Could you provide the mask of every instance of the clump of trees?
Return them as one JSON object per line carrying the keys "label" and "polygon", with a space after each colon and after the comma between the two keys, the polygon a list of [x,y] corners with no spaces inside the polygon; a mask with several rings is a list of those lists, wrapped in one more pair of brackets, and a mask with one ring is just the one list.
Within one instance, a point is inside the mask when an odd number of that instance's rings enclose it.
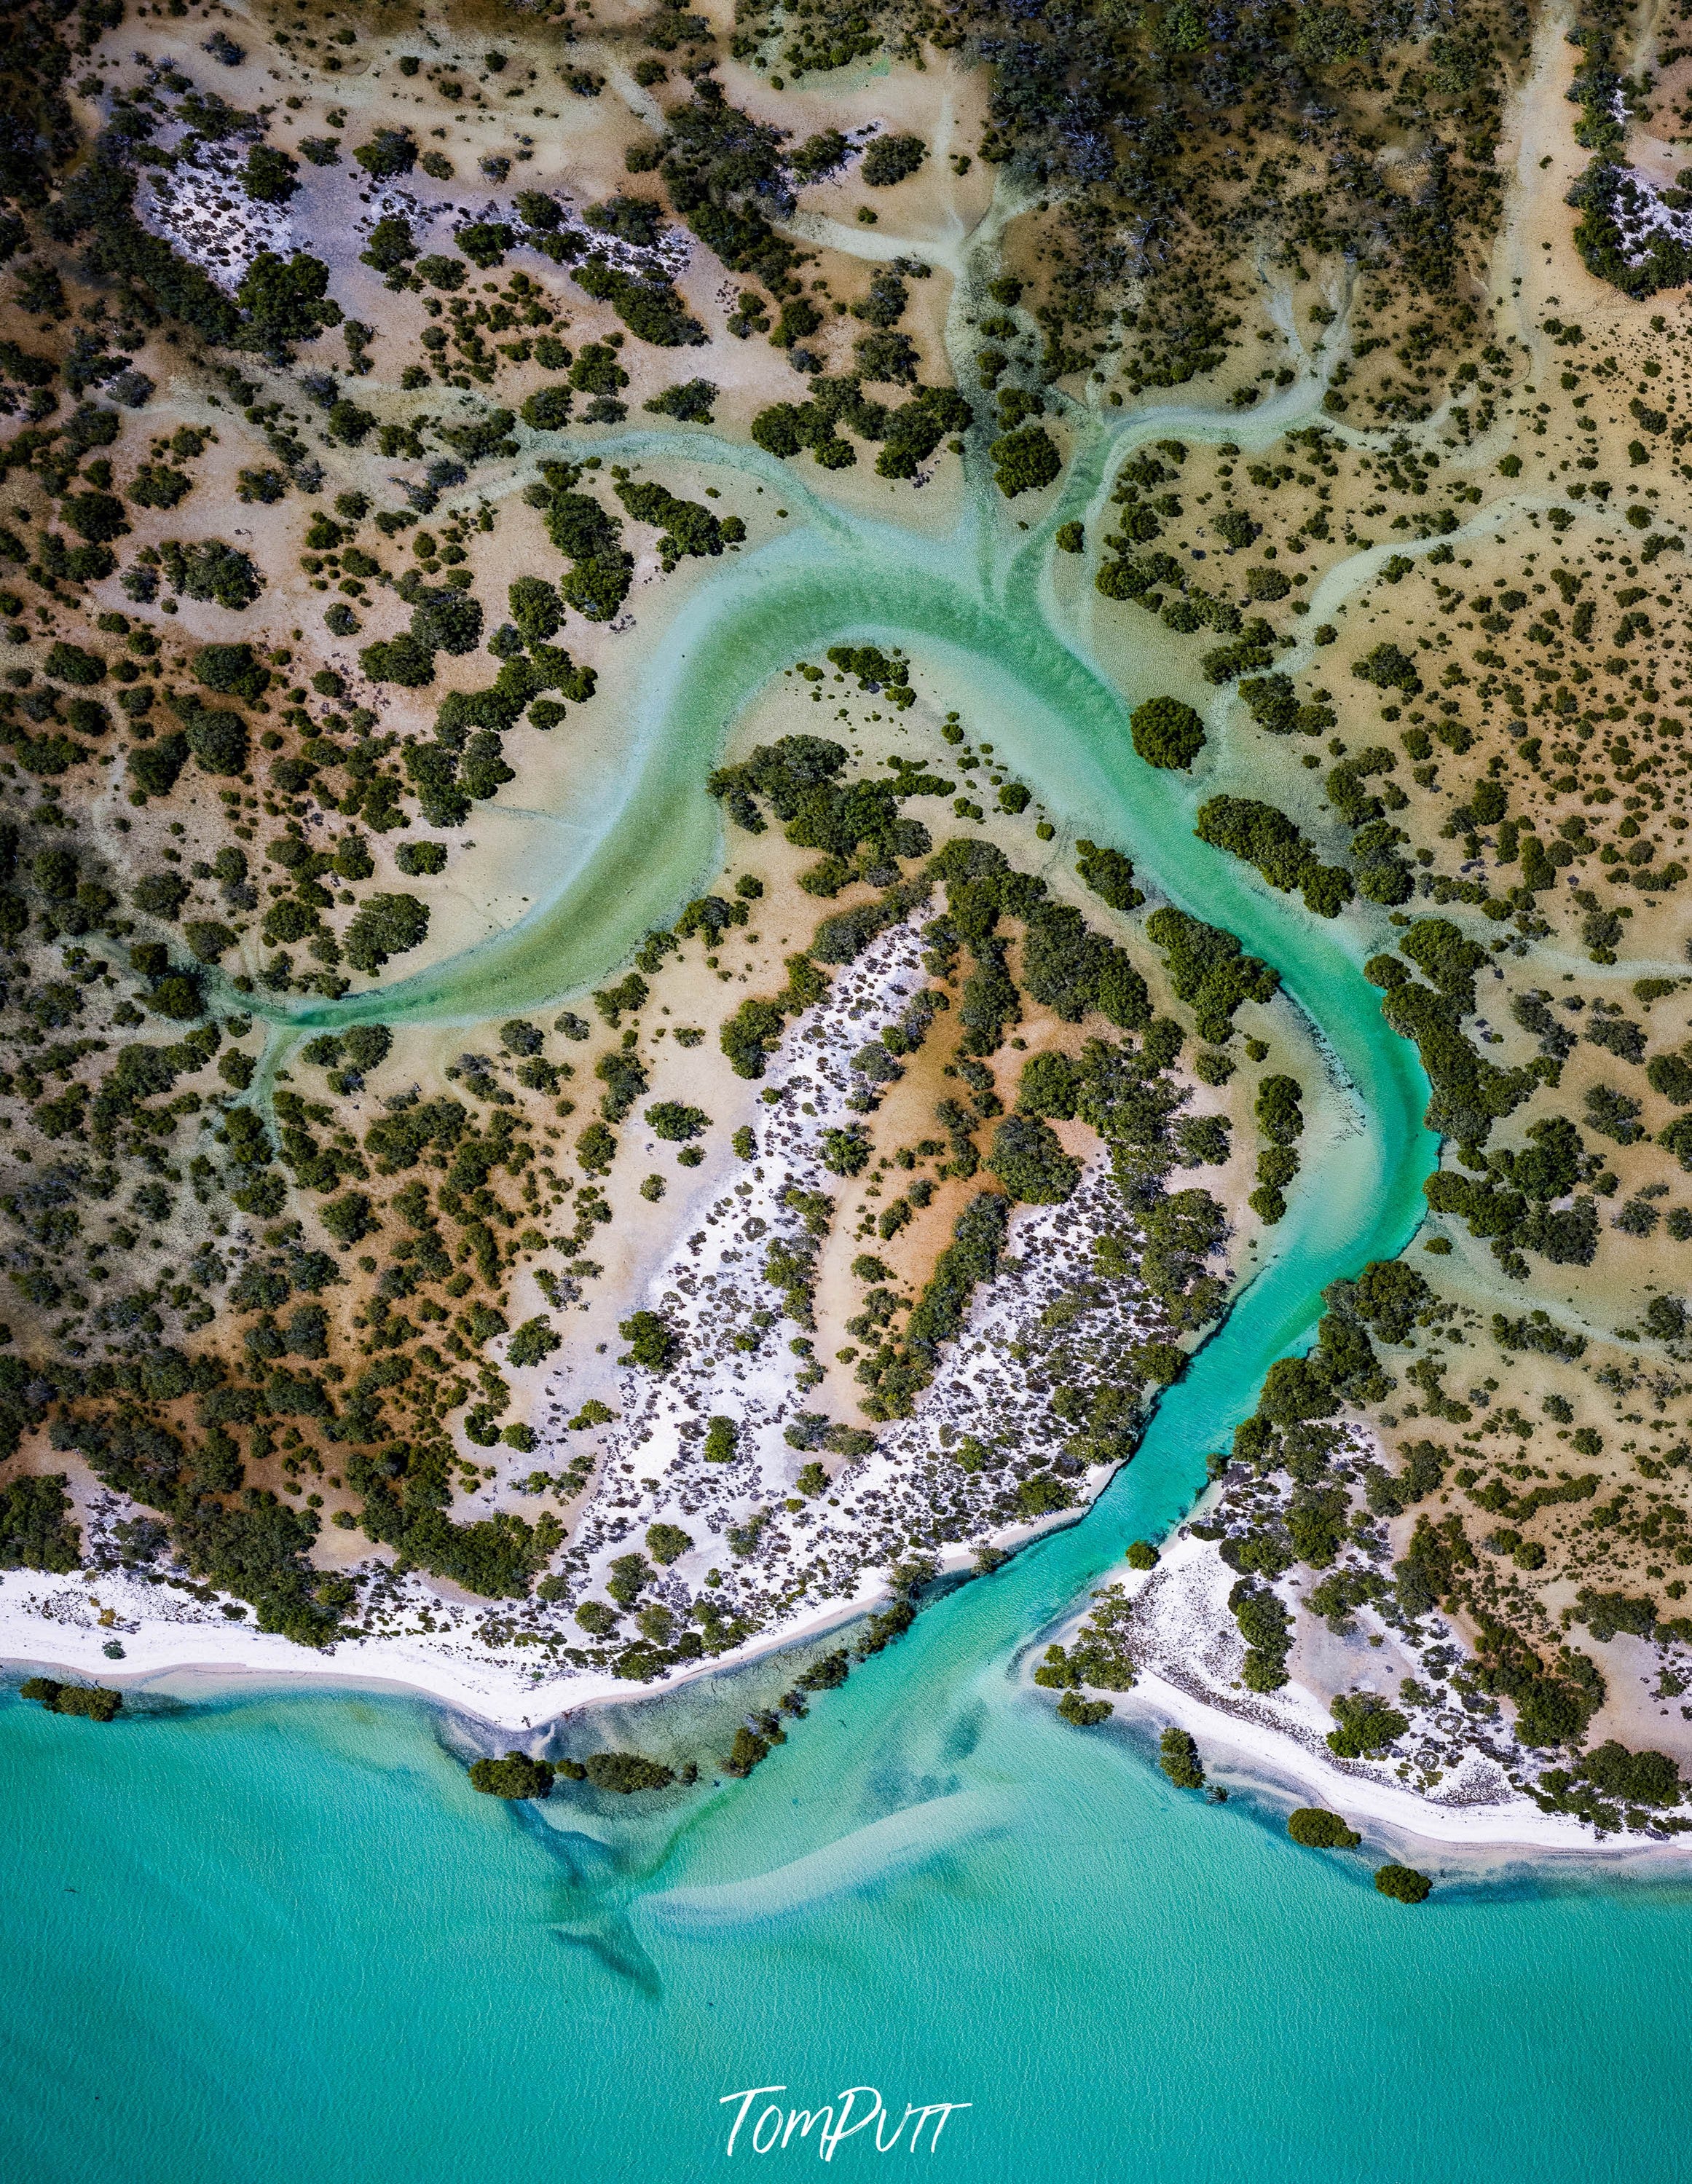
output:
{"label": "clump of trees", "polygon": [[1600,1828],[1616,1830],[1624,1824],[1635,1825],[1682,1802],[1684,1789],[1677,1761],[1657,1750],[1632,1751],[1612,1738],[1592,1748],[1571,1766],[1546,1769],[1532,1792],[1544,1810],[1571,1813]]}
{"label": "clump of trees", "polygon": [[242,611],[258,598],[265,580],[248,554],[215,538],[187,543],[166,540],[159,545],[159,565],[170,589],[197,601],[218,604],[231,611]]}
{"label": "clump of trees", "polygon": [[481,1793],[513,1801],[538,1800],[550,1797],[556,1774],[553,1764],[513,1750],[500,1759],[483,1757],[472,1763],[467,1773],[472,1787]]}
{"label": "clump of trees", "polygon": [[808,447],[823,468],[833,470],[852,466],[858,457],[845,430],[882,447],[875,465],[877,475],[894,479],[913,478],[947,437],[964,432],[974,420],[969,404],[954,388],[918,387],[906,402],[893,409],[864,397],[860,376],[819,375],[812,379],[811,394],[804,404],[778,403],[757,414],[751,425],[753,441],[777,457],[788,460]]}
{"label": "clump of trees", "polygon": [[1267,1002],[1279,988],[1279,973],[1269,964],[1245,954],[1237,938],[1225,929],[1208,925],[1171,906],[1155,911],[1147,922],[1147,936],[1164,955],[1166,967],[1175,996],[1192,1008],[1198,1036],[1220,1047],[1232,1035],[1234,1015],[1245,1000]]}
{"label": "clump of trees", "polygon": [[1164,1730],[1160,1739],[1159,1764],[1174,1786],[1182,1789],[1203,1789],[1205,1785],[1205,1775],[1197,1742],[1187,1731],[1174,1726]]}
{"label": "clump of trees", "polygon": [[44,1677],[29,1677],[20,1685],[20,1696],[39,1703],[48,1712],[75,1716],[102,1723],[110,1723],[122,1708],[122,1693],[109,1687],[68,1685]]}
{"label": "clump of trees", "polygon": [[664,572],[670,572],[682,557],[720,556],[725,546],[740,543],[746,535],[743,520],[734,515],[719,518],[702,504],[679,499],[655,482],[621,480],[616,487],[617,496],[632,517],[657,527],[662,534],[657,545]]}
{"label": "clump of trees", "polygon": [[583,474],[578,465],[544,461],[539,482],[526,489],[526,498],[542,512],[550,542],[572,565],[557,590],[561,601],[592,621],[612,620],[627,598],[632,559],[619,545],[621,525],[595,498],[575,489]]}
{"label": "clump of trees", "polygon": [[650,414],[674,418],[678,421],[709,425],[713,421],[714,404],[721,392],[715,384],[701,376],[661,391],[642,406]]}
{"label": "clump of trees", "polygon": [[1330,1749],[1341,1758],[1376,1759],[1382,1758],[1410,1726],[1408,1717],[1377,1694],[1366,1691],[1337,1695],[1331,1707],[1337,1725],[1326,1738]]}
{"label": "clump of trees", "polygon": [[870,187],[891,187],[918,170],[928,152],[923,139],[913,134],[891,134],[876,137],[866,152],[860,170],[862,179]]}
{"label": "clump of trees", "polygon": [[1002,494],[1011,499],[1025,492],[1040,490],[1053,482],[1062,471],[1062,458],[1055,443],[1043,427],[1028,423],[1001,435],[991,443],[988,451],[995,466],[995,481]]}
{"label": "clump of trees", "polygon": [[1283,892],[1300,891],[1308,907],[1319,916],[1332,918],[1352,898],[1354,887],[1345,868],[1323,865],[1293,822],[1276,807],[1258,800],[1220,795],[1208,800],[1198,810],[1194,831],[1200,838],[1254,866],[1272,886]]}
{"label": "clump of trees", "polygon": [[1302,1847],[1323,1849],[1358,1847],[1361,1841],[1361,1836],[1349,1828],[1340,1815],[1325,1808],[1303,1808],[1294,1810],[1287,1819],[1287,1832],[1293,1841]]}
{"label": "clump of trees", "polygon": [[634,1364],[655,1375],[667,1373],[681,1354],[681,1340],[660,1313],[642,1308],[618,1324],[618,1332],[630,1347],[619,1362]]}
{"label": "clump of trees", "polygon": [[1166,695],[1147,700],[1131,714],[1131,732],[1135,752],[1147,763],[1162,769],[1187,771],[1206,742],[1202,719],[1193,709],[1176,699]]}
{"label": "clump of trees", "polygon": [[[676,1774],[670,1767],[634,1753],[611,1751],[590,1753],[584,1763],[566,1761],[559,1770],[572,1780],[586,1780],[591,1786],[623,1796],[667,1787],[678,1780]],[[684,1779],[692,1779],[684,1770]]]}
{"label": "clump of trees", "polygon": [[1300,1160],[1292,1146],[1304,1128],[1299,1084],[1292,1077],[1279,1073],[1265,1078],[1259,1085],[1255,1110],[1258,1124],[1270,1145],[1259,1156],[1256,1187],[1248,1201],[1265,1223],[1272,1225],[1284,1217],[1286,1206],[1282,1192],[1298,1171]]}
{"label": "clump of trees", "polygon": [[378,894],[368,897],[359,905],[347,928],[343,945],[344,956],[353,967],[373,977],[394,956],[414,950],[427,938],[430,920],[429,909],[416,898],[405,894]]}
{"label": "clump of trees", "polygon": [[1076,873],[1086,886],[1114,910],[1125,912],[1141,906],[1146,898],[1134,884],[1134,865],[1125,855],[1114,849],[1097,845],[1083,837],[1076,841]]}
{"label": "clump of trees", "polygon": [[1080,1700],[1082,1687],[1122,1691],[1133,1687],[1133,1664],[1124,1641],[1124,1628],[1131,1607],[1120,1585],[1100,1588],[1092,1596],[1092,1610],[1078,1630],[1070,1648],[1048,1645],[1041,1665],[1034,1670],[1034,1682],[1044,1688],[1062,1690],[1078,1704],[1066,1712],[1064,1702],[1058,1705],[1059,1716],[1078,1726],[1089,1726],[1108,1717],[1113,1709],[1107,1702],[1099,1713],[1097,1704]]}
{"label": "clump of trees", "polygon": [[659,348],[703,345],[708,338],[705,328],[689,313],[672,283],[661,278],[635,276],[595,254],[572,270],[572,279],[595,299],[607,302],[625,326],[639,337]]}
{"label": "clump of trees", "polygon": [[1242,1577],[1231,1590],[1227,1603],[1248,1647],[1240,1674],[1247,1688],[1263,1694],[1279,1688],[1287,1681],[1287,1659],[1292,1647],[1292,1618],[1272,1591],[1248,1575]]}
{"label": "clump of trees", "polygon": [[71,1518],[72,1510],[64,1474],[25,1474],[0,1487],[0,1568],[25,1568],[62,1574],[80,1566],[81,1534]]}
{"label": "clump of trees", "polygon": [[1058,1204],[1071,1195],[1081,1177],[1080,1163],[1064,1152],[1056,1134],[1046,1121],[1033,1115],[1014,1114],[998,1126],[986,1163],[1012,1198],[1031,1204]]}
{"label": "clump of trees", "polygon": [[417,162],[418,152],[416,142],[409,129],[381,128],[364,143],[354,148],[353,157],[373,179],[389,180],[410,173]]}

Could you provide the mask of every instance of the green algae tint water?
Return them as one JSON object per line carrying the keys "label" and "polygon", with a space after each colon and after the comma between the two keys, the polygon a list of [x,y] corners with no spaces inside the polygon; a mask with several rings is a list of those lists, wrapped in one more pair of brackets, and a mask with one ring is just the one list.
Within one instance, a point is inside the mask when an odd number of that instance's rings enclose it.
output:
{"label": "green algae tint water", "polygon": [[[736,713],[793,659],[844,638],[904,644],[992,722],[997,749],[1066,822],[1128,850],[1151,883],[1275,964],[1333,1058],[1337,1133],[1221,1329],[1160,1407],[1137,1458],[1086,1519],[941,1602],[812,1713],[748,1783],[709,1786],[654,1813],[570,1792],[517,1811],[474,1794],[421,1703],[360,1696],[248,1699],[94,1725],[0,1702],[0,2172],[10,2184],[504,2184],[515,2176],[635,2184],[807,2167],[1059,2184],[1139,2177],[1278,2184],[1600,2184],[1687,2171],[1689,1903],[1678,1886],[1454,1877],[1415,1910],[1376,1896],[1365,1860],[1298,1852],[1249,1796],[1216,1809],[1169,1787],[1126,1721],[1077,1734],[1023,1687],[1022,1657],[1136,1536],[1156,1533],[1183,1508],[1273,1359],[1309,1338],[1322,1284],[1409,1238],[1433,1150],[1418,1120],[1427,1087],[1360,974],[1365,920],[1324,928],[1191,836],[1198,783],[1143,769],[1129,751],[1124,700],[1057,620],[1041,555],[1052,525],[1108,487],[1103,437],[1073,464],[1063,506],[996,565],[995,519],[981,492],[943,546],[839,515],[758,455],[644,435],[611,452],[714,457],[779,483],[809,527],[702,583],[649,664],[621,802],[555,874],[552,897],[507,933],[375,996],[280,1011],[279,1042],[304,1022],[472,1020],[561,997],[598,978],[715,867],[718,816],[701,785]],[[1171,412],[1134,428],[1252,437],[1282,428]],[[845,2088],[874,2088],[885,2115],[840,2139]]]}

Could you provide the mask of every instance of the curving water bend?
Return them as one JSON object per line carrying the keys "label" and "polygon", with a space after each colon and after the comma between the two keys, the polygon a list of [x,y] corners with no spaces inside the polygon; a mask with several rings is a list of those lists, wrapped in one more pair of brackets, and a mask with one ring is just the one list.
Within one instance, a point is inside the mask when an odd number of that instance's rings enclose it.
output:
{"label": "curving water bend", "polygon": [[[0,2115],[12,2173],[37,2184],[239,2184],[283,2172],[304,2184],[481,2184],[522,2168],[642,2184],[716,2173],[739,2090],[768,2085],[807,2109],[866,2082],[888,2103],[969,2103],[916,2159],[980,2180],[1159,2177],[1508,2184],[1674,2168],[1688,2027],[1682,1892],[1504,1879],[1445,1890],[1416,1914],[1376,1897],[1360,1866],[1298,1853],[1242,1798],[1219,1812],[1171,1791],[1126,1726],[1079,1736],[1022,1685],[1019,1657],[1137,1537],[1175,1518],[1273,1359],[1308,1338],[1324,1283],[1407,1240],[1434,1149],[1418,1120],[1427,1087],[1360,975],[1361,922],[1322,927],[1192,837],[1192,783],[1140,767],[1126,744],[1125,699],[1058,625],[1037,537],[1000,558],[979,493],[958,537],[937,545],[811,504],[807,528],[702,583],[651,669],[624,802],[541,909],[493,942],[360,1001],[276,1011],[282,1037],[303,1022],[477,1017],[528,1007],[596,978],[713,863],[718,819],[700,784],[735,715],[792,659],[845,635],[899,642],[991,708],[1004,755],[1070,823],[1123,845],[1159,889],[1275,963],[1349,1084],[1360,1120],[1298,1191],[1261,1270],[1153,1421],[1140,1453],[1086,1518],[941,1602],[812,1714],[746,1784],[718,1783],[653,1816],[562,1801],[521,1815],[474,1796],[415,1702],[288,1697],[200,1706],[91,1736],[32,1708],[0,1707],[0,1817],[9,1847],[0,1962]],[[743,2137],[734,2160],[815,2161],[807,2136],[766,2157]],[[1101,435],[1069,497],[1097,492],[1108,452]],[[873,2137],[856,2135],[836,2159],[880,2170]],[[1594,2142],[1593,2118],[1626,2112],[1627,2141]]]}

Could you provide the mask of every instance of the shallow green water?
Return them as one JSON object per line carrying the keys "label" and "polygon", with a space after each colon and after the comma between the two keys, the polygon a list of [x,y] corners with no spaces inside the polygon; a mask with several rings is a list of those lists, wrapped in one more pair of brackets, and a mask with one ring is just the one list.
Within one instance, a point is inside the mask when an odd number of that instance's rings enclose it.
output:
{"label": "shallow green water", "polygon": [[[1063,816],[1127,848],[1165,892],[1269,957],[1325,1035],[1368,1118],[1305,1175],[1267,1265],[1157,1417],[1139,1457],[1086,1520],[946,1601],[813,1713],[756,1776],[647,1816],[558,1798],[533,1814],[475,1797],[420,1704],[321,1696],[203,1707],[104,1729],[0,1704],[0,2132],[7,2174],[37,2184],[503,2181],[519,2170],[652,2184],[716,2169],[738,2088],[779,2084],[807,2108],[866,2081],[891,2104],[968,2102],[928,2160],[980,2179],[1175,2178],[1513,2183],[1680,2173],[1688,2081],[1684,1892],[1499,1881],[1449,1887],[1416,1912],[1378,1898],[1364,1862],[1299,1853],[1242,1797],[1219,1811],[1170,1791],[1128,1729],[1077,1735],[1016,1687],[1018,1658],[1125,1547],[1176,1515],[1273,1357],[1307,1338],[1322,1284],[1404,1241],[1430,1159],[1415,1057],[1382,1028],[1358,931],[1320,927],[1191,838],[1194,783],[1147,772],[1128,751],[1122,702],[1046,621],[1029,554],[996,577],[979,516],[945,549],[832,517],[701,587],[651,668],[620,817],[522,926],[381,996],[382,1015],[437,1019],[504,1013],[595,979],[712,865],[717,816],[699,783],[736,711],[792,658],[850,633],[903,642],[991,711],[1002,752]],[[750,2150],[757,2103],[734,2160],[815,2161],[815,2138],[763,2156]],[[880,2165],[867,2133],[840,2144],[840,2165]]]}

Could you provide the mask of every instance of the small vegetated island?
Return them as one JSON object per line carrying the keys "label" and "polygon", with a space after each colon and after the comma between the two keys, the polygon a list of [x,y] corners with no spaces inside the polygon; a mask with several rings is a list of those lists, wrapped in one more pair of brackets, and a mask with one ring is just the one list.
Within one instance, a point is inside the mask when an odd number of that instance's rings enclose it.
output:
{"label": "small vegetated island", "polygon": [[[759,1765],[863,1656],[898,1639],[944,1572],[989,1572],[1035,1528],[1075,1520],[1315,1182],[1343,1102],[1267,950],[1130,853],[1136,805],[1155,797],[1230,892],[1350,956],[1426,1073],[1440,1155],[1412,1244],[1329,1284],[1313,1347],[1275,1363],[1178,1540],[1138,1544],[1032,1674],[1066,1724],[1095,1730],[1202,1613],[1234,1664],[1199,1696],[1265,1734],[1314,1736],[1287,1691],[1295,1657],[1322,1659],[1323,1763],[1414,1797],[1506,1806],[1607,1836],[1681,1831],[1692,1742],[1692,962],[1687,956],[1687,370],[1669,323],[1692,269],[1692,176],[1650,180],[1634,156],[1646,109],[1686,100],[1692,48],[1639,46],[1615,12],[1471,9],[1438,25],[1341,0],[1246,20],[1192,8],[720,9],[335,17],[95,0],[33,14],[8,47],[0,184],[0,1605],[14,1657],[47,1646],[47,1581],[78,1574],[104,1660],[189,1621],[243,1645],[446,1652],[535,1704],[685,1674],[874,1590],[872,1613],[772,1673],[768,1702],[699,1753],[513,1752],[474,1763],[490,1797],[666,1794]],[[1095,661],[1120,687],[1108,763],[1120,823],[1074,833],[1065,769],[924,635],[928,584],[979,616],[986,555],[1020,656]],[[673,781],[629,727],[684,610],[762,650],[714,746]],[[842,621],[788,640],[745,620],[747,577],[811,556]],[[600,897],[552,903],[556,818],[606,813]],[[1503,116],[1529,83],[1555,154],[1505,202]],[[108,1721],[114,1691],[34,1678],[25,1697]],[[1203,1741],[1171,1729],[1159,1761],[1174,1788],[1207,1788]],[[1293,1814],[1295,1841],[1345,1847],[1354,1831],[1325,1805]],[[839,88],[868,61],[887,70],[885,113]],[[1388,1864],[1376,1887],[1414,1903],[1426,1877]],[[568,959],[565,928],[609,934],[590,966]]]}

